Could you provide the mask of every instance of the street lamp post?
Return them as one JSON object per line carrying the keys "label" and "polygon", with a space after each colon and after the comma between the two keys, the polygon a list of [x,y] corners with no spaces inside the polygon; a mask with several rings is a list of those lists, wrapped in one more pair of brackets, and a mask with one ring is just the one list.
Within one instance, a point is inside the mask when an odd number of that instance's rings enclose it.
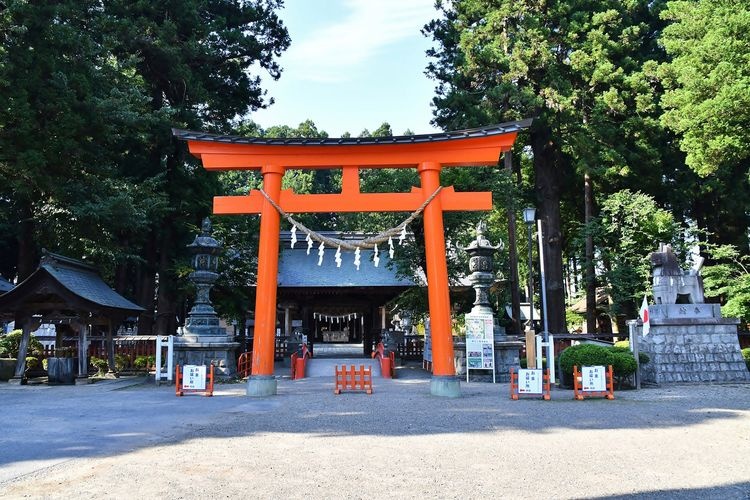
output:
{"label": "street lamp post", "polygon": [[529,265],[529,316],[530,326],[533,331],[535,331],[533,323],[534,310],[533,297],[533,246],[532,229],[535,219],[535,208],[531,207],[523,209],[523,218],[528,230]]}

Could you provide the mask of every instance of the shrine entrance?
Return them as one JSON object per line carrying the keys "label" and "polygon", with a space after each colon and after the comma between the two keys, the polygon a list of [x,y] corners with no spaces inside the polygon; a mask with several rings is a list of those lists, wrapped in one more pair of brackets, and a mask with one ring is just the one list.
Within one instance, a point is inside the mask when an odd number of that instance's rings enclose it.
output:
{"label": "shrine entrance", "polygon": [[[447,167],[496,165],[502,152],[510,150],[520,130],[529,126],[531,119],[463,131],[383,138],[273,139],[216,135],[193,131],[173,130],[175,137],[188,141],[189,151],[199,158],[207,170],[259,170],[263,177],[263,188],[242,196],[214,197],[214,214],[261,214],[252,372],[247,389],[248,396],[276,395],[276,381],[274,377],[274,346],[277,299],[280,213],[328,212],[410,212],[423,208],[426,270],[432,343],[433,373],[430,386],[431,395],[460,397],[460,384],[455,374],[443,216],[443,211],[488,210],[492,209],[492,194],[488,192],[455,192],[452,187],[441,187],[440,170]],[[281,189],[282,177],[287,169],[333,169],[342,168],[342,192],[337,194],[300,194]],[[360,193],[360,168],[417,168],[421,187],[415,187],[408,193]]]}

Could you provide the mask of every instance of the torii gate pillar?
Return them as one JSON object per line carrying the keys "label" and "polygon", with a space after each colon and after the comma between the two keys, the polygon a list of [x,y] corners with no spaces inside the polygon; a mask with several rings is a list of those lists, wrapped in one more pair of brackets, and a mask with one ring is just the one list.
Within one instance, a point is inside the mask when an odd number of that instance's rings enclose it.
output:
{"label": "torii gate pillar", "polygon": [[[303,139],[274,139],[220,136],[198,132],[173,130],[174,135],[188,141],[190,152],[202,160],[204,168],[211,170],[251,169],[262,171],[265,194],[287,213],[322,212],[413,212],[436,193],[424,209],[425,245],[433,356],[433,377],[430,385],[433,396],[460,397],[460,384],[455,374],[443,216],[443,211],[491,210],[492,194],[488,192],[455,192],[452,187],[445,187],[439,193],[441,168],[448,167],[497,165],[501,152],[510,150],[519,131],[531,125],[531,119],[475,129],[437,134],[381,138]],[[267,396],[276,394],[277,387],[274,372],[275,333],[280,215],[262,193],[253,189],[248,195],[214,197],[214,214],[261,214],[252,374],[248,382],[247,395],[252,396]],[[360,193],[359,168],[416,168],[422,185],[408,193]],[[337,194],[297,194],[280,188],[285,169],[325,169],[342,168],[342,192]]]}
{"label": "torii gate pillar", "polygon": [[[451,326],[449,287],[447,269],[442,204],[439,196],[424,208],[424,220],[426,269],[428,287],[428,296],[433,355],[433,376],[431,380],[431,394],[436,395],[454,397],[460,396],[460,384],[455,376],[454,353]],[[431,193],[440,186],[440,176],[441,166],[433,162],[422,162],[418,168],[421,186],[424,192]]]}

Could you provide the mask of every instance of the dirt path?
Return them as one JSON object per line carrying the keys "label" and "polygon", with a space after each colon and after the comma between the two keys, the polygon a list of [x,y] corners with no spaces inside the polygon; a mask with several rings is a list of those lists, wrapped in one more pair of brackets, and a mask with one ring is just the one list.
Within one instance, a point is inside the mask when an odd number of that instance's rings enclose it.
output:
{"label": "dirt path", "polygon": [[[52,427],[67,435],[36,452],[0,453],[1,495],[5,498],[129,498],[145,496],[161,498],[218,498],[243,496],[253,498],[540,498],[567,498],[630,495],[670,498],[750,498],[750,385],[681,386],[618,393],[615,401],[593,400],[575,403],[570,391],[554,391],[551,403],[535,400],[509,401],[507,385],[463,384],[463,398],[450,400],[429,396],[428,380],[416,376],[393,381],[376,380],[374,395],[352,394],[334,396],[328,379],[281,380],[277,397],[258,400],[243,397],[244,385],[223,385],[215,398],[175,398],[169,387],[140,386],[119,392],[72,387],[56,404],[67,409],[54,413],[56,393],[47,390],[45,398],[18,391],[0,391],[5,422],[22,422],[0,438],[3,447],[45,446],[41,428]],[[72,407],[89,426],[97,426],[95,431],[77,432],[68,413]],[[24,409],[33,416],[46,415],[44,425],[22,421]],[[19,463],[32,464],[24,470],[19,469]]]}

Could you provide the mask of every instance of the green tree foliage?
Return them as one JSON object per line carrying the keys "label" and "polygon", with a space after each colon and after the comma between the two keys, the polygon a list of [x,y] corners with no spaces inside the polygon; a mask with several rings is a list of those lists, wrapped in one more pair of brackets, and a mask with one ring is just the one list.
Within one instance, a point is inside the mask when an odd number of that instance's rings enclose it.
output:
{"label": "green tree foliage", "polygon": [[705,251],[714,264],[704,267],[702,272],[706,297],[720,298],[723,304],[721,313],[726,316],[740,318],[744,325],[750,324],[750,256],[741,254],[736,247],[729,245],[706,245]]}
{"label": "green tree foliage", "polygon": [[563,231],[561,204],[568,199],[579,205],[583,188],[573,181],[575,171],[595,173],[599,184],[607,189],[627,187],[627,181],[651,179],[658,182],[663,149],[654,99],[658,89],[653,82],[654,63],[646,67],[643,62],[656,56],[657,47],[654,42],[661,2],[578,1],[545,3],[503,0],[465,0],[441,3],[443,16],[425,28],[440,46],[431,52],[434,59],[427,72],[438,81],[435,122],[447,130],[529,117],[535,118],[526,142],[531,146],[534,186],[539,217],[545,222],[547,235],[545,248],[550,328],[558,332],[565,328],[562,276],[562,253],[569,238]]}
{"label": "green tree foliage", "polygon": [[726,0],[671,1],[662,16],[670,22],[662,34],[661,41],[671,58],[670,62],[661,66],[659,75],[666,89],[662,104],[667,109],[662,118],[663,122],[678,135],[679,146],[686,154],[686,164],[704,179],[695,180],[691,189],[695,202],[693,217],[701,228],[708,231],[710,242],[735,245],[744,256],[749,252],[747,232],[750,220],[745,201],[750,194],[747,163],[750,156],[750,47],[750,6],[746,1]]}
{"label": "green tree foliage", "polygon": [[597,246],[598,266],[603,272],[612,302],[610,314],[621,317],[635,317],[638,305],[644,294],[650,290],[649,280],[651,270],[647,255],[656,249],[655,242],[671,243],[678,249],[682,246],[678,239],[680,235],[680,228],[669,211],[659,208],[654,199],[642,193],[623,190],[612,195],[603,201],[599,217],[594,220],[588,229],[592,232]]}

